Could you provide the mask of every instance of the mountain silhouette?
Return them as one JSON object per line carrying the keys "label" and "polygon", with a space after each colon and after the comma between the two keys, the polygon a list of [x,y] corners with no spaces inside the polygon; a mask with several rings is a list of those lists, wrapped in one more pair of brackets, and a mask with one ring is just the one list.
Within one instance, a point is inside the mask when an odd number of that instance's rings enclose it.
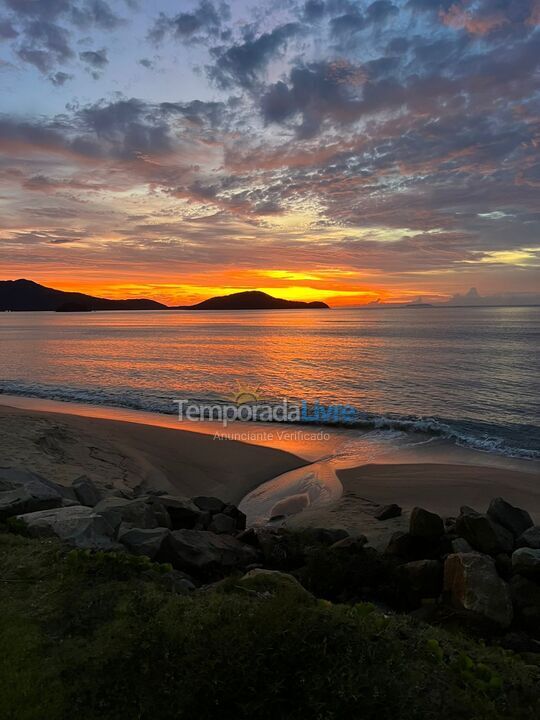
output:
{"label": "mountain silhouette", "polygon": [[225,296],[220,296],[211,298],[194,305],[188,306],[181,306],[176,309],[191,310],[256,310],[279,309],[321,309],[330,307],[325,302],[312,302],[292,301],[276,298],[268,294],[261,291],[244,291]]}
{"label": "mountain silhouette", "polygon": [[96,297],[76,292],[66,292],[47,287],[26,279],[0,281],[0,311],[39,311],[80,312],[118,310],[243,310],[276,309],[308,309],[329,308],[324,302],[311,302],[291,301],[275,298],[261,291],[251,291],[235,293],[231,295],[211,298],[192,306],[180,306],[171,308],[161,303],[148,299],[139,299],[117,300]]}
{"label": "mountain silhouette", "polygon": [[159,302],[147,299],[114,300],[96,297],[76,292],[65,292],[47,287],[26,279],[20,279],[12,281],[0,281],[0,311],[57,311],[76,312],[98,310],[148,310],[163,309],[167,307]]}

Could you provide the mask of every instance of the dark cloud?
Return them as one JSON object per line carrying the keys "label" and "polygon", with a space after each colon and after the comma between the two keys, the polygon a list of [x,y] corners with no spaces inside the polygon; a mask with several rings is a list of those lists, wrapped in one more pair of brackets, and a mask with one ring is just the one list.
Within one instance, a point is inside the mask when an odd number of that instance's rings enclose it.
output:
{"label": "dark cloud", "polygon": [[49,79],[54,85],[59,86],[63,86],[65,83],[73,78],[73,76],[62,71],[58,71],[49,77]]}
{"label": "dark cloud", "polygon": [[6,19],[0,19],[0,40],[7,40],[16,38],[19,34],[13,25],[12,22]]}
{"label": "dark cloud", "polygon": [[98,51],[86,51],[79,53],[79,56],[82,61],[96,70],[102,70],[109,62],[106,49],[102,49]]}
{"label": "dark cloud", "polygon": [[0,22],[0,39],[11,40],[13,49],[20,59],[32,65],[51,78],[53,82],[57,75],[52,72],[56,67],[68,62],[76,56],[72,46],[72,28],[87,30],[93,28],[113,30],[124,22],[113,11],[105,0],[82,0],[78,2],[71,2],[67,0],[0,0],[0,2],[11,14],[9,18]]}
{"label": "dark cloud", "polygon": [[325,15],[326,11],[326,6],[324,0],[307,0],[303,7],[303,18],[308,22],[314,22],[319,20]]}
{"label": "dark cloud", "polygon": [[276,27],[271,32],[260,35],[254,39],[249,39],[242,43],[226,48],[221,47],[213,48],[211,53],[215,60],[215,64],[207,68],[210,78],[223,88],[229,88],[235,85],[249,87],[256,79],[257,75],[287,44],[290,39],[298,35],[302,29],[298,23],[289,23]]}
{"label": "dark cloud", "polygon": [[201,42],[210,38],[218,37],[222,29],[223,23],[230,18],[230,10],[226,2],[215,3],[210,0],[200,0],[199,5],[191,12],[182,12],[172,17],[161,13],[149,32],[149,38],[156,43],[163,40],[165,36],[169,35],[183,42]]}
{"label": "dark cloud", "polygon": [[400,14],[398,7],[388,0],[376,0],[367,8],[366,15],[368,21],[376,23],[387,21],[390,17]]}

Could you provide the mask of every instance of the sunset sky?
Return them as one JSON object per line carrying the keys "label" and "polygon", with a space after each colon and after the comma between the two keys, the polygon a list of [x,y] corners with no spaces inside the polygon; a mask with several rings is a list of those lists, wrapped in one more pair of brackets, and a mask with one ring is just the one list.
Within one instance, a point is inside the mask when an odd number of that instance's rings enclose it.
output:
{"label": "sunset sky", "polygon": [[325,300],[334,305],[355,305],[376,300],[443,300],[476,286],[481,295],[540,301],[540,0],[394,0],[220,1],[207,0],[0,0],[0,279],[28,278],[54,287],[113,297],[147,296],[169,303],[195,302],[212,295],[255,288],[289,299]]}

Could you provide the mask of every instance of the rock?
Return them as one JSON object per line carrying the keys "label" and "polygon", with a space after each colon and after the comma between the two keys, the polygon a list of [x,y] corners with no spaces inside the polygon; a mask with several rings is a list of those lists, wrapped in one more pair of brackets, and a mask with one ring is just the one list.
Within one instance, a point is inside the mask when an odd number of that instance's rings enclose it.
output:
{"label": "rock", "polygon": [[384,553],[393,557],[399,562],[406,562],[427,559],[435,559],[445,554],[449,551],[450,547],[445,537],[439,538],[434,538],[414,537],[409,533],[398,531],[392,535]]}
{"label": "rock", "polygon": [[456,533],[468,541],[473,548],[481,553],[492,555],[496,555],[500,553],[505,553],[510,554],[513,549],[514,539],[512,534],[505,528],[497,524],[490,516],[481,514],[466,508],[462,508],[461,514],[456,521]]}
{"label": "rock", "polygon": [[444,533],[444,525],[443,521],[439,515],[430,512],[422,508],[416,507],[411,512],[409,528],[409,533],[412,537],[428,539],[434,538],[440,538]]}
{"label": "rock", "polygon": [[449,555],[446,559],[444,567],[444,589],[450,596],[454,606],[472,613],[480,618],[484,618],[502,627],[507,627],[512,623],[513,612],[508,585],[498,576],[493,559],[489,556],[478,553],[459,553]]}
{"label": "rock", "polygon": [[0,522],[11,516],[61,507],[63,499],[69,496],[65,490],[45,478],[24,469],[5,467],[0,467]]}
{"label": "rock", "polygon": [[148,557],[153,561],[160,551],[163,540],[169,535],[170,529],[161,527],[146,529],[133,528],[121,525],[118,534],[118,541],[122,543],[130,552],[136,555],[143,555]]}
{"label": "rock", "polygon": [[101,515],[116,532],[122,522],[134,527],[144,529],[148,529],[163,526],[163,517],[164,508],[145,498],[140,498],[132,500],[114,497],[108,497],[98,503],[94,508],[94,512]]}
{"label": "rock", "polygon": [[295,577],[290,574],[274,570],[258,568],[249,571],[241,578],[238,584],[241,588],[257,594],[263,596],[282,594],[292,595],[297,602],[313,602],[314,598],[312,594],[307,591]]}
{"label": "rock", "polygon": [[171,532],[165,539],[158,557],[159,562],[170,562],[175,568],[205,579],[210,579],[220,577],[236,569],[243,568],[259,559],[258,552],[253,548],[228,535],[218,535],[207,531],[183,529]]}
{"label": "rock", "polygon": [[185,573],[173,569],[173,570],[160,576],[160,580],[170,592],[180,595],[186,595],[195,590],[196,586],[192,579]]}
{"label": "rock", "polygon": [[348,536],[332,544],[330,547],[333,550],[345,551],[354,553],[355,552],[362,551],[364,547],[368,542],[368,538],[364,535],[360,535],[356,537]]}
{"label": "rock", "polygon": [[246,522],[247,520],[246,515],[235,506],[229,503],[224,509],[222,513],[234,519],[235,521],[235,527],[237,531],[242,531],[246,529]]}
{"label": "rock", "polygon": [[517,539],[516,543],[517,547],[527,547],[535,549],[540,549],[540,526],[533,526],[524,531]]}
{"label": "rock", "polygon": [[103,494],[92,480],[86,476],[82,476],[73,481],[72,486],[79,504],[92,507],[98,504],[103,498]]}
{"label": "rock", "polygon": [[157,502],[165,508],[170,518],[171,526],[173,530],[182,529],[193,529],[200,521],[203,513],[192,501],[186,498],[178,496],[174,496],[165,494],[156,498]]}
{"label": "rock", "polygon": [[236,524],[235,519],[223,513],[218,513],[213,516],[210,524],[208,528],[210,531],[219,534],[233,534],[236,529]]}
{"label": "rock", "polygon": [[536,549],[525,547],[523,547],[516,550],[512,555],[512,569],[514,573],[535,580],[535,579],[540,580],[540,549]]}
{"label": "rock", "polygon": [[393,504],[384,505],[377,510],[374,515],[374,518],[380,521],[382,521],[398,517],[402,514],[402,508],[398,505],[393,503]]}
{"label": "rock", "polygon": [[284,528],[261,527],[256,529],[251,528],[238,536],[238,540],[260,550],[265,566],[272,569],[287,570],[299,568],[305,561],[304,545],[300,539],[300,533],[293,533]]}
{"label": "rock", "polygon": [[78,548],[83,548],[107,550],[116,549],[120,547],[114,540],[114,530],[107,522],[105,518],[86,506],[74,506],[40,511],[16,516],[24,524],[30,537],[57,537]]}
{"label": "rock", "polygon": [[408,599],[410,604],[417,605],[422,599],[438,597],[441,593],[443,588],[443,566],[439,561],[430,559],[408,562],[398,568],[398,578],[401,591]]}
{"label": "rock", "polygon": [[473,552],[473,549],[468,541],[463,538],[457,537],[451,541],[451,548],[453,553],[466,553]]}
{"label": "rock", "polygon": [[514,538],[518,538],[524,531],[533,526],[533,522],[528,512],[519,508],[513,506],[500,497],[496,497],[491,501],[487,512],[488,516],[499,525],[511,532]]}
{"label": "rock", "polygon": [[510,589],[516,615],[517,619],[521,626],[536,637],[540,639],[540,585],[520,575],[515,575],[510,582]]}
{"label": "rock", "polygon": [[200,510],[212,513],[221,513],[225,509],[226,505],[225,503],[217,498],[213,497],[198,496],[193,498],[192,497],[192,501]]}
{"label": "rock", "polygon": [[305,544],[321,544],[327,546],[332,545],[341,540],[348,538],[349,536],[348,532],[341,528],[305,528],[300,533],[300,541]]}
{"label": "rock", "polygon": [[393,556],[397,561],[404,562],[411,561],[419,559],[423,559],[421,549],[417,538],[413,538],[408,532],[396,531],[392,535],[384,552],[386,555]]}
{"label": "rock", "polygon": [[494,559],[497,572],[501,578],[508,582],[512,575],[512,563],[510,555],[500,553]]}

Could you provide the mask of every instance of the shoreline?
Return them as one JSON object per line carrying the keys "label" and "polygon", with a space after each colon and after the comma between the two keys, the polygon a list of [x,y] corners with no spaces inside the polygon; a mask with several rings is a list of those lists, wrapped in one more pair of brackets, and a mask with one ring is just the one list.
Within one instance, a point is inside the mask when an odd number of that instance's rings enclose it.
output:
{"label": "shoreline", "polygon": [[[540,464],[533,461],[522,461],[460,448],[446,442],[421,438],[401,448],[379,442],[363,443],[369,434],[341,430],[325,433],[316,440],[308,439],[321,428],[264,424],[246,430],[246,423],[231,424],[226,430],[214,423],[181,423],[174,417],[139,411],[2,395],[0,399],[0,465],[20,465],[63,484],[71,484],[75,478],[87,473],[110,491],[159,490],[188,496],[211,495],[242,506],[250,523],[261,524],[274,515],[285,514],[287,526],[343,527],[353,534],[365,533],[375,545],[407,522],[408,513],[415,504],[443,514],[455,514],[461,505],[475,505],[480,511],[497,494],[525,508],[540,521]],[[372,517],[378,506],[393,502],[403,506],[403,517],[381,523]],[[238,439],[247,433],[256,434],[257,443]]]}

